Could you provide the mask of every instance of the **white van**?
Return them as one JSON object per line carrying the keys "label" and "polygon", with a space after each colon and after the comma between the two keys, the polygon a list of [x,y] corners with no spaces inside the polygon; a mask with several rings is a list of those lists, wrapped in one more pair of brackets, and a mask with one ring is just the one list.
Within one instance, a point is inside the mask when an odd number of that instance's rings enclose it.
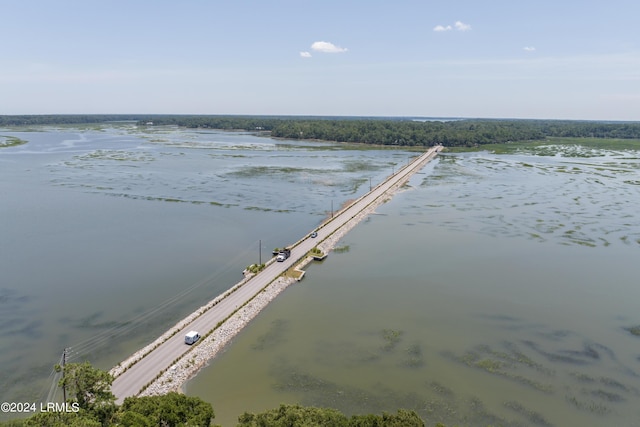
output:
{"label": "white van", "polygon": [[192,344],[196,342],[200,337],[199,333],[196,331],[189,331],[185,336],[185,344],[191,345]]}

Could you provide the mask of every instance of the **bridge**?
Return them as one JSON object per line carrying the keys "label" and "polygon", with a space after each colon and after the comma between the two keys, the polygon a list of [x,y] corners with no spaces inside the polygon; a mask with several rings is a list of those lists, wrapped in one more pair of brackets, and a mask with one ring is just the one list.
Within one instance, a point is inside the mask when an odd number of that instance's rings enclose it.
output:
{"label": "bridge", "polygon": [[409,178],[442,150],[443,146],[434,146],[394,173],[367,193],[339,211],[330,219],[316,229],[317,237],[313,238],[308,234],[291,246],[291,256],[282,262],[269,261],[262,271],[248,279],[242,281],[210,303],[208,309],[199,315],[189,322],[183,321],[180,328],[164,340],[152,348],[143,356],[125,369],[119,371],[112,385],[112,391],[120,404],[126,397],[137,395],[162,372],[170,368],[177,359],[187,354],[194,347],[184,344],[184,335],[191,330],[196,330],[203,336],[217,328],[237,310],[248,302],[280,276],[307,256],[310,250],[355,219],[357,215],[382,198],[389,197],[391,190],[405,183]]}

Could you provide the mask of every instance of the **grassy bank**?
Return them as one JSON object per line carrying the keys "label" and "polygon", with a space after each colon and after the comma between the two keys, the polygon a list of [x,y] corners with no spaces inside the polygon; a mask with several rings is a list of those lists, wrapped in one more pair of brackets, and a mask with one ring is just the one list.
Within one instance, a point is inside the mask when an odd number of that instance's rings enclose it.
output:
{"label": "grassy bank", "polygon": [[[476,147],[450,147],[446,150],[455,152],[489,151],[496,154],[513,154],[519,152],[527,152],[534,151],[538,154],[544,155],[544,148],[551,145],[560,146],[558,145],[569,146],[582,147],[594,149],[619,150],[640,150],[640,139],[587,138],[550,137],[544,140],[507,143],[503,144],[486,144]],[[552,154],[555,154],[555,149]]]}

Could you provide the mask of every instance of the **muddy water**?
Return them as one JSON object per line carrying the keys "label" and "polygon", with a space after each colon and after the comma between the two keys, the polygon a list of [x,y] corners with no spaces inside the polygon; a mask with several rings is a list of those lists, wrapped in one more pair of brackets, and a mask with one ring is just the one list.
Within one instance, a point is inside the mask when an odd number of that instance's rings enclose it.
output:
{"label": "muddy water", "polygon": [[640,209],[639,162],[637,153],[560,149],[504,156],[486,154],[446,155],[412,179],[410,187],[353,230],[326,260],[310,267],[304,281],[281,294],[212,364],[187,386],[187,393],[200,396],[213,404],[217,422],[230,427],[243,411],[257,412],[286,403],[335,407],[347,413],[394,411],[400,407],[416,410],[430,426],[442,421],[448,425],[563,426],[637,425],[640,418],[640,338],[628,330],[640,324],[637,259],[640,254]]}
{"label": "muddy water", "polygon": [[370,178],[375,185],[413,155],[407,152],[374,149],[370,150],[327,144],[274,140],[249,134],[162,128],[138,128],[130,124],[85,127],[36,127],[29,129],[0,129],[0,136],[14,136],[28,142],[24,145],[0,148],[0,348],[0,401],[37,401],[48,396],[53,365],[59,362],[64,348],[69,348],[68,361],[88,360],[100,368],[109,369],[196,309],[239,281],[246,266],[268,258],[272,249],[294,242],[322,221],[331,209],[368,191]]}

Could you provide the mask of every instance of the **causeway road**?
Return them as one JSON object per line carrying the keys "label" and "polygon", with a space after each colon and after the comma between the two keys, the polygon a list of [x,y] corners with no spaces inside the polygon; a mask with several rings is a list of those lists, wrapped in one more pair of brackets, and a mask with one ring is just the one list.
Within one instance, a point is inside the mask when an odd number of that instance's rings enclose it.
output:
{"label": "causeway road", "polygon": [[184,343],[184,335],[192,329],[204,336],[217,327],[219,323],[226,319],[239,308],[248,302],[264,288],[307,255],[308,251],[347,223],[378,198],[383,197],[392,188],[401,185],[442,150],[442,146],[435,146],[396,171],[384,181],[375,187],[369,192],[338,212],[330,219],[316,229],[317,237],[312,239],[309,233],[291,247],[291,256],[283,262],[269,261],[264,270],[254,276],[212,307],[183,328],[115,378],[111,389],[120,404],[127,396],[135,396],[160,373],[166,370],[180,357],[187,353],[192,347]]}

